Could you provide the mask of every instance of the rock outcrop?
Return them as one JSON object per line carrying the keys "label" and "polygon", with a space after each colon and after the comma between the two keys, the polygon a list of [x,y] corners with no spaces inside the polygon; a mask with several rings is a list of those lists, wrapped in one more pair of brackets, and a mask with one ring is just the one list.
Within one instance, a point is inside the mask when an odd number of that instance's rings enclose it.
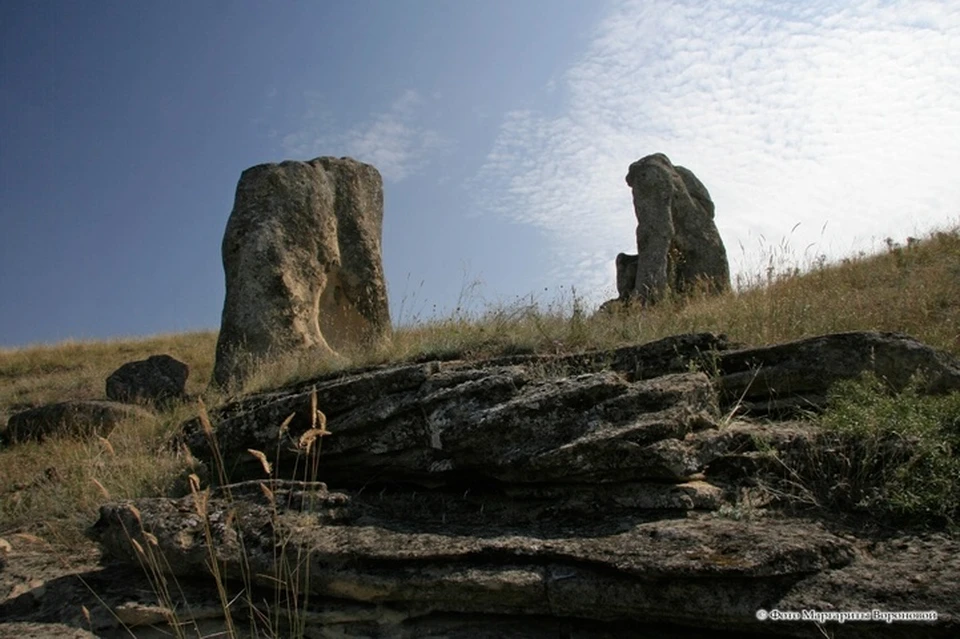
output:
{"label": "rock outcrop", "polygon": [[42,440],[50,436],[89,437],[96,435],[107,437],[120,422],[132,419],[154,419],[154,414],[135,406],[116,402],[93,400],[72,400],[39,406],[14,414],[9,418],[3,438],[9,443],[15,443],[31,440]]}
{"label": "rock outcrop", "polygon": [[120,402],[137,403],[147,403],[155,405],[161,405],[174,401],[182,401],[186,399],[185,385],[189,374],[189,366],[168,355],[155,355],[142,360],[126,363],[113,372],[106,380],[106,394],[109,399]]}
{"label": "rock outcrop", "polygon": [[334,357],[337,349],[377,341],[389,336],[390,322],[381,254],[383,199],[381,174],[373,167],[348,158],[320,157],[310,161],[258,165],[243,172],[237,188],[235,202],[223,239],[222,254],[226,280],[226,291],[213,380],[222,387],[244,379],[253,360],[309,350],[322,357]]}
{"label": "rock outcrop", "polygon": [[656,303],[669,290],[683,295],[701,286],[707,291],[718,292],[729,289],[729,269],[725,249],[714,221],[714,204],[705,186],[692,172],[682,166],[674,166],[665,154],[658,153],[642,158],[630,165],[625,181],[632,191],[634,208],[638,223],[636,233],[637,255],[619,254],[616,259],[618,299],[622,301],[636,300],[643,304]]}
{"label": "rock outcrop", "polygon": [[900,392],[912,381],[917,383],[921,392],[939,394],[960,389],[960,363],[949,354],[936,350],[900,333],[849,332],[821,336],[767,347],[736,350],[724,353],[715,359],[717,386],[723,402],[757,414],[773,414],[794,413],[798,410],[818,410],[824,407],[830,387],[839,380],[852,378],[868,372],[875,374],[893,391]]}
{"label": "rock outcrop", "polygon": [[[169,576],[193,587],[208,574],[208,533],[227,581],[254,589],[247,600],[275,602],[278,583],[310,600],[297,614],[344,636],[621,636],[637,623],[652,627],[651,636],[721,636],[718,631],[799,637],[821,636],[812,622],[759,622],[756,610],[937,610],[937,622],[847,622],[843,636],[950,637],[960,629],[954,603],[960,599],[960,541],[903,534],[892,543],[779,508],[776,495],[756,490],[756,480],[781,473],[769,451],[789,450],[819,437],[814,423],[782,420],[783,410],[821,408],[830,383],[870,370],[897,389],[920,372],[930,393],[960,390],[960,363],[903,335],[849,332],[765,348],[742,348],[715,334],[687,335],[609,351],[553,356],[519,355],[479,361],[438,361],[380,367],[323,377],[282,390],[252,396],[214,411],[212,436],[196,422],[186,423],[178,443],[212,466],[220,462],[231,484],[178,499],[141,499],[105,505],[91,534],[111,557],[136,567],[143,558],[131,536]],[[734,408],[768,415],[765,421],[737,418]],[[272,463],[269,474],[258,454],[260,450]]]}

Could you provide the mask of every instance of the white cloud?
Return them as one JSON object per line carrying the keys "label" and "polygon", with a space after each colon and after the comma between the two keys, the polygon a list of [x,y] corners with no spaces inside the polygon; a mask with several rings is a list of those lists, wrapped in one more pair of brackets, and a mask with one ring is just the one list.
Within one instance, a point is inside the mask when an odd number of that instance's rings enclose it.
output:
{"label": "white cloud", "polygon": [[770,247],[787,241],[796,262],[823,253],[834,259],[889,235],[897,239],[957,220],[960,188],[955,169],[960,165],[960,6],[939,2],[783,2],[629,0],[616,3],[597,29],[585,53],[563,78],[567,103],[556,118],[529,111],[508,112],[482,168],[470,185],[478,193],[477,208],[540,228],[547,235],[556,258],[549,280],[609,294],[614,286],[613,259],[617,252],[632,250],[635,222],[624,176],[631,161],[659,150],[696,173],[707,186],[717,205],[717,220],[733,269],[752,272],[770,256]]}
{"label": "white cloud", "polygon": [[387,111],[373,114],[366,120],[338,133],[333,119],[321,106],[320,96],[307,95],[310,106],[301,118],[296,130],[285,135],[281,142],[284,152],[292,156],[306,158],[321,155],[348,156],[375,165],[386,181],[399,182],[421,171],[429,163],[431,154],[447,149],[450,143],[435,131],[417,123],[417,117],[426,103],[416,90],[407,90],[396,99]]}

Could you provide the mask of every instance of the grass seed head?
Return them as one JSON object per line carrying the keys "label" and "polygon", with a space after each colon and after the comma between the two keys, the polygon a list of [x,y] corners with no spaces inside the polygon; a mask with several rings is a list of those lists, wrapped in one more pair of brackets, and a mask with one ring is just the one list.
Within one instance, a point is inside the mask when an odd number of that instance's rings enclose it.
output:
{"label": "grass seed head", "polygon": [[91,480],[96,486],[99,490],[102,496],[106,499],[111,499],[111,496],[109,492],[102,483],[95,478],[91,478]]}
{"label": "grass seed head", "polygon": [[198,465],[198,461],[192,454],[188,446],[183,442],[180,447],[180,453],[183,459],[187,466],[192,468]]}
{"label": "grass seed head", "polygon": [[128,511],[132,514],[138,525],[142,529],[143,526],[141,514],[136,506],[132,504],[128,505]]}
{"label": "grass seed head", "polygon": [[303,433],[299,441],[299,448],[305,451],[306,454],[309,454],[315,441],[319,438],[331,434],[330,432],[324,429],[316,428],[311,428]]}
{"label": "grass seed head", "polygon": [[259,450],[251,449],[246,450],[257,459],[260,463],[266,475],[271,475],[272,471],[272,467],[265,454]]}
{"label": "grass seed head", "polygon": [[115,456],[115,451],[112,445],[108,439],[101,436],[97,436],[97,438],[104,449],[110,456]]}
{"label": "grass seed head", "polygon": [[197,399],[199,418],[205,435],[210,439],[213,435],[213,428],[205,405],[201,397]]}
{"label": "grass seed head", "polygon": [[289,430],[289,425],[295,416],[296,413],[292,413],[287,416],[281,424],[279,434],[281,437]]}
{"label": "grass seed head", "polygon": [[259,485],[261,490],[271,504],[273,505],[276,503],[275,496],[274,492],[265,484],[262,481]]}

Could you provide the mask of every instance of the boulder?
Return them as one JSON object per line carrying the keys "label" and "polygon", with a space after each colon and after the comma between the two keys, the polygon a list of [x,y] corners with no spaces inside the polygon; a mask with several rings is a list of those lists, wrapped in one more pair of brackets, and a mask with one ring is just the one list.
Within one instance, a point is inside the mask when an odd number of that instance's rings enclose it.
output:
{"label": "boulder", "polygon": [[725,248],[714,221],[714,205],[706,188],[692,172],[682,166],[674,166],[666,155],[657,152],[630,164],[625,183],[632,189],[634,209],[638,224],[636,232],[637,255],[619,254],[616,259],[618,292],[620,301],[635,297],[643,304],[654,303],[664,297],[668,290],[682,294],[701,288],[713,293],[729,289],[729,268]]}
{"label": "boulder", "polygon": [[155,355],[143,360],[129,362],[121,366],[106,379],[106,394],[109,399],[120,402],[135,403],[143,402],[160,405],[173,401],[181,401],[186,399],[185,385],[189,374],[189,366],[168,355]]}
{"label": "boulder", "polygon": [[616,258],[615,263],[617,276],[616,281],[619,300],[626,300],[633,297],[633,292],[636,288],[636,278],[638,262],[639,258],[638,255],[632,255],[624,253],[619,253]]}
{"label": "boulder", "polygon": [[223,237],[222,250],[226,289],[213,378],[223,388],[244,380],[256,360],[295,353],[314,353],[320,357],[335,358],[337,349],[373,344],[389,336],[390,322],[381,254],[383,199],[381,174],[372,166],[347,158],[322,157],[306,162],[285,161],[279,164],[262,164],[244,171],[238,183],[234,206]]}
{"label": "boulder", "polygon": [[132,405],[109,401],[89,400],[75,400],[44,405],[14,414],[9,418],[3,438],[9,443],[16,443],[28,440],[42,440],[50,436],[62,436],[91,437],[95,435],[106,437],[120,423],[129,419],[153,419],[154,415],[148,411]]}

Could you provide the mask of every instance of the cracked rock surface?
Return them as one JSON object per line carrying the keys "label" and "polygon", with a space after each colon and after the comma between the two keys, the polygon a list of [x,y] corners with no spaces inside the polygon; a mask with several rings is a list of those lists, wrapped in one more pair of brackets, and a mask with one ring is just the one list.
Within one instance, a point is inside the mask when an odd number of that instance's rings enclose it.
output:
{"label": "cracked rock surface", "polygon": [[[960,388],[957,361],[901,335],[860,333],[828,336],[762,349],[744,349],[714,334],[687,335],[609,351],[559,356],[515,356],[479,361],[433,361],[339,373],[281,390],[245,397],[212,413],[214,437],[205,434],[199,421],[186,422],[176,442],[213,467],[215,440],[227,482],[180,498],[129,500],[105,504],[89,534],[104,557],[75,571],[118,612],[112,616],[94,599],[67,586],[78,578],[65,573],[37,586],[11,586],[0,606],[0,617],[13,621],[59,623],[103,637],[127,628],[138,638],[168,631],[172,611],[192,636],[225,629],[211,568],[211,552],[228,594],[260,612],[235,614],[240,628],[272,624],[275,633],[322,637],[635,637],[640,623],[650,637],[824,636],[813,622],[759,622],[756,610],[936,610],[937,622],[850,622],[823,627],[844,637],[953,637],[960,633],[960,541],[945,534],[880,536],[859,532],[827,518],[780,509],[775,499],[756,495],[756,481],[777,471],[769,452],[816,444],[816,425],[790,416],[796,407],[821,407],[830,383],[872,369],[896,388],[917,371],[925,373],[930,393]],[[14,545],[1,581],[21,572],[29,555]],[[71,612],[57,612],[37,590],[59,589]],[[272,465],[270,476],[250,449],[262,452]],[[168,584],[169,600],[156,597],[157,583]],[[140,563],[157,567],[151,584]],[[81,602],[92,613],[92,623],[79,615]],[[754,417],[737,417],[733,408],[750,409]]]}

